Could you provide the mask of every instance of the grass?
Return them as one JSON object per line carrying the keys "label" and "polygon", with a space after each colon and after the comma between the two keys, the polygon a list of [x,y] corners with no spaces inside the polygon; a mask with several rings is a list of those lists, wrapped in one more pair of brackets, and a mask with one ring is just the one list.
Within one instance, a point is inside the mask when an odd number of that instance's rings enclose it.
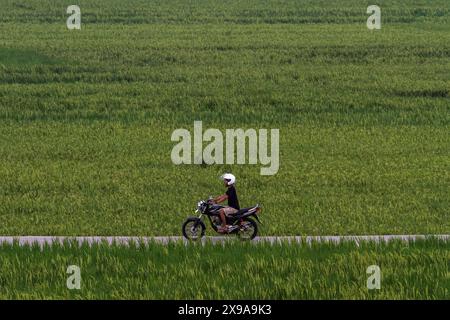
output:
{"label": "grass", "polygon": [[[82,12],[82,31],[70,31],[65,28],[67,1],[42,1],[0,0],[0,163],[0,235],[179,235],[182,222],[190,213],[199,199],[223,192],[218,176],[229,169],[237,175],[240,200],[245,207],[257,202],[264,204],[262,235],[384,234],[391,233],[450,233],[449,121],[450,117],[450,55],[449,32],[450,6],[445,0],[377,1],[382,10],[382,30],[371,33],[365,26],[367,1],[348,0],[340,1],[177,1],[115,1],[79,2]],[[193,120],[202,120],[204,128],[280,128],[280,170],[274,177],[259,176],[260,165],[174,166],[170,159],[172,130],[183,127],[192,130]]]}
{"label": "grass", "polygon": [[6,70],[5,66],[17,66],[21,67],[29,65],[45,65],[49,64],[56,63],[46,56],[32,50],[21,50],[15,49],[1,48],[0,53],[0,61],[2,61],[2,65]]}
{"label": "grass", "polygon": [[[413,243],[391,242],[387,244],[361,243],[358,248],[354,243],[301,245],[281,245],[238,243],[228,243],[223,246],[207,244],[203,246],[174,243],[168,246],[153,244],[127,247],[116,245],[111,247],[101,244],[94,245],[90,248],[86,245],[68,244],[41,248],[34,246],[2,245],[0,249],[2,254],[0,262],[0,299],[251,299],[448,299],[450,286],[449,275],[450,243],[431,239]],[[69,265],[79,265],[81,273],[81,290],[69,290],[66,286],[67,277],[66,270]],[[367,290],[367,268],[371,265],[379,265],[381,272],[381,289]]]}

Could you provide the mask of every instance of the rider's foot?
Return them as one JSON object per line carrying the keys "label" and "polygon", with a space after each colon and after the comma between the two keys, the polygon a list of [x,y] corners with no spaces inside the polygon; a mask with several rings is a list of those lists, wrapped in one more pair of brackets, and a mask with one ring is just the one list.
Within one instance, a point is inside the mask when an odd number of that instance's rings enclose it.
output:
{"label": "rider's foot", "polygon": [[222,226],[218,228],[218,232],[221,233],[227,233],[228,231],[228,226]]}

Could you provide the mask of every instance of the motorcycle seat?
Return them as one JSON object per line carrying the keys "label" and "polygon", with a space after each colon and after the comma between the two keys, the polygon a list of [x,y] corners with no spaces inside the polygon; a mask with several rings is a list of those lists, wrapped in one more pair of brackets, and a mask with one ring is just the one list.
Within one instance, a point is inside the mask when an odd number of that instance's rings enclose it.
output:
{"label": "motorcycle seat", "polygon": [[246,208],[241,209],[235,214],[237,215],[241,215],[248,212],[249,211],[257,208],[259,206],[257,205],[255,206],[254,206]]}

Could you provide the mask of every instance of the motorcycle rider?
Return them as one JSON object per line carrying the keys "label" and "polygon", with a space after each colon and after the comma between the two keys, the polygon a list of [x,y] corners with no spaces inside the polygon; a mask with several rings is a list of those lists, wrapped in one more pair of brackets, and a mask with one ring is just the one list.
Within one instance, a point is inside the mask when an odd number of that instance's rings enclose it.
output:
{"label": "motorcycle rider", "polygon": [[220,177],[223,179],[224,184],[227,189],[226,193],[215,198],[213,200],[214,203],[220,203],[228,199],[228,206],[221,209],[219,213],[222,225],[218,230],[219,233],[225,233],[228,231],[228,227],[226,223],[226,217],[231,216],[237,213],[240,209],[239,203],[236,191],[234,184],[235,184],[236,179],[234,175],[230,173],[226,173]]}

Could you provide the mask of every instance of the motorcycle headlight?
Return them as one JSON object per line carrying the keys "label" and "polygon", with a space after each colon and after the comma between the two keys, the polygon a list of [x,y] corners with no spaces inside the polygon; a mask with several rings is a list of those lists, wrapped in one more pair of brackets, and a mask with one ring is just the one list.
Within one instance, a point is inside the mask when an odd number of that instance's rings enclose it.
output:
{"label": "motorcycle headlight", "polygon": [[200,201],[197,206],[199,211],[202,212],[204,212],[204,201]]}

